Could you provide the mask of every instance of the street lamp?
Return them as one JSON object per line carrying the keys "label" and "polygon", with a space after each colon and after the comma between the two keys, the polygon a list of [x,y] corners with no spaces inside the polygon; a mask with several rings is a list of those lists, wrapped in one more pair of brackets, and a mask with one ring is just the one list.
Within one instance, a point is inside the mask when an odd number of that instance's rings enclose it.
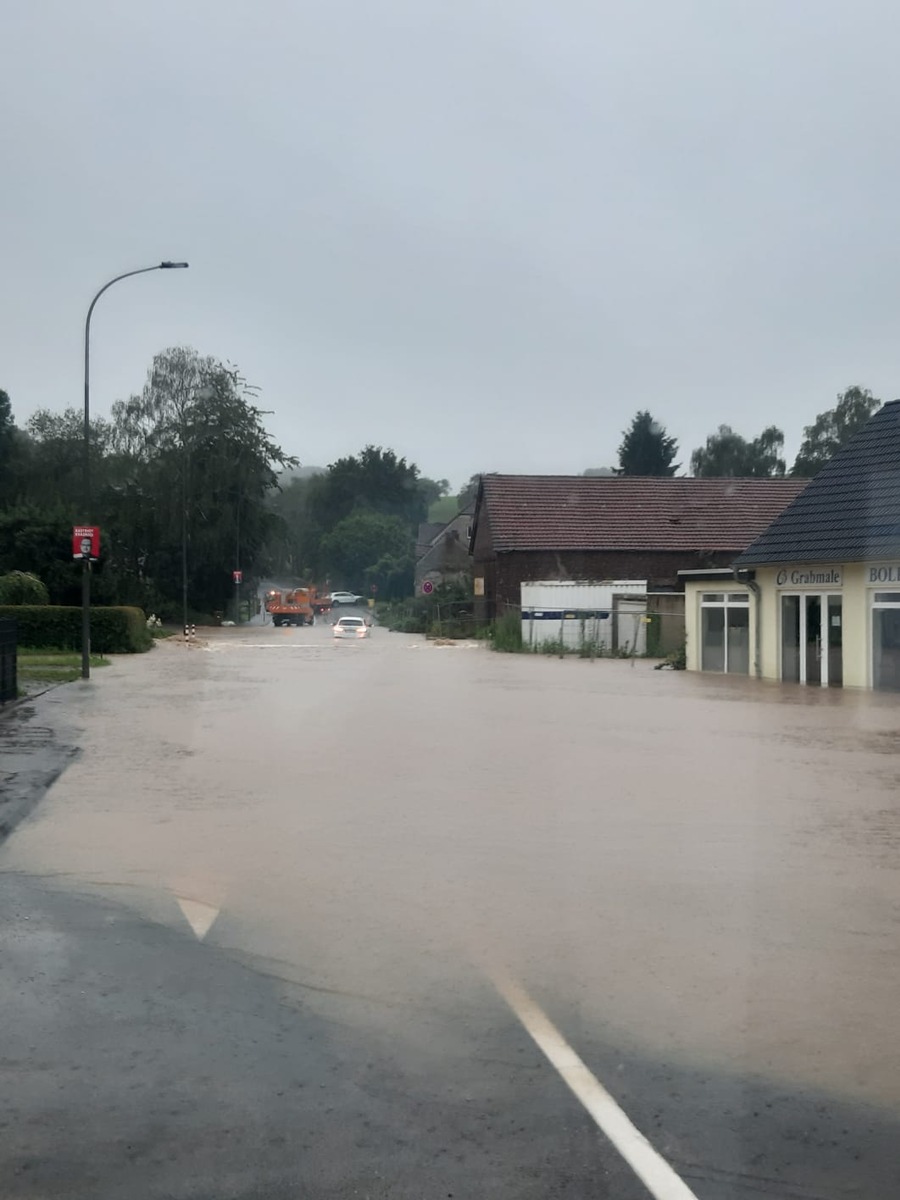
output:
{"label": "street lamp", "polygon": [[[93,297],[86,316],[84,342],[84,425],[83,434],[84,446],[83,485],[85,516],[89,519],[92,505],[90,466],[90,324],[94,308],[102,294],[114,284],[129,277],[158,270],[188,268],[188,262],[164,261],[153,266],[123,273],[108,281]],[[83,679],[90,679],[90,558],[86,554],[83,558],[82,577],[82,665],[81,674]]]}

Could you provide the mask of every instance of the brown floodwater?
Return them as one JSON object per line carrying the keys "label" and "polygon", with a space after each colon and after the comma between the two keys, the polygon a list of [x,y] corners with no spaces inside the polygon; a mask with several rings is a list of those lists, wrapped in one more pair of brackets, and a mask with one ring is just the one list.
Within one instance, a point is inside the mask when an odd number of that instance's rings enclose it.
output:
{"label": "brown floodwater", "polygon": [[382,1024],[396,1036],[417,1036],[405,1013],[468,1004],[494,968],[512,973],[560,1021],[615,1034],[650,1053],[818,1088],[900,1111],[900,1042],[894,1030],[900,999],[900,700],[890,697],[655,671],[650,663],[498,655],[476,645],[441,647],[376,629],[370,641],[334,643],[326,626],[307,629],[246,628],[217,630],[197,649],[167,642],[145,656],[117,660],[90,683],[61,689],[38,703],[76,728],[83,751],[0,853],[0,868],[55,879],[61,888],[108,894],[162,922],[212,924],[206,937],[307,993],[326,1012],[335,995],[365,998],[353,1019]]}

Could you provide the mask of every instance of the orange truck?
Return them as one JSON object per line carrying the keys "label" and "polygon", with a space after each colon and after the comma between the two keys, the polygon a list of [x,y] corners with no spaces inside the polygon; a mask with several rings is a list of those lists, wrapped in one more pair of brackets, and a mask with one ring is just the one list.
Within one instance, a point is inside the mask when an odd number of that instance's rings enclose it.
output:
{"label": "orange truck", "polygon": [[330,610],[330,599],[326,597],[319,597],[314,586],[297,588],[283,592],[274,590],[266,592],[265,603],[265,611],[271,615],[274,626],[313,624],[315,616]]}

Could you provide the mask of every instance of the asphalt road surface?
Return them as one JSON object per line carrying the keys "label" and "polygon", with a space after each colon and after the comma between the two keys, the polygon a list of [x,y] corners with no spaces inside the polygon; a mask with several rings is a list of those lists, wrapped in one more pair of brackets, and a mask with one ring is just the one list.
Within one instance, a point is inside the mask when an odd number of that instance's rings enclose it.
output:
{"label": "asphalt road surface", "polygon": [[0,723],[3,782],[0,828],[23,818],[0,850],[0,1197],[204,1200],[259,1197],[534,1198],[708,1200],[884,1198],[900,1195],[900,1062],[899,716],[896,699],[653,671],[651,664],[497,655],[473,644],[442,647],[376,629],[368,641],[335,643],[325,626],[221,629],[195,647],[166,643],[40,698]]}

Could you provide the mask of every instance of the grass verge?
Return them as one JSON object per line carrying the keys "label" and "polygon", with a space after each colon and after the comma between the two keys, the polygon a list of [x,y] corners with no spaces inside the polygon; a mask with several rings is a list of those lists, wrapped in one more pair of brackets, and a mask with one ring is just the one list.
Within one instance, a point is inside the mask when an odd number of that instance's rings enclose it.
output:
{"label": "grass verge", "polygon": [[[19,650],[17,657],[17,673],[20,684],[33,685],[71,682],[80,677],[81,671],[81,655],[71,651],[54,651],[43,648],[35,651]],[[102,667],[108,665],[109,659],[102,655],[91,655],[90,662],[92,667]]]}

